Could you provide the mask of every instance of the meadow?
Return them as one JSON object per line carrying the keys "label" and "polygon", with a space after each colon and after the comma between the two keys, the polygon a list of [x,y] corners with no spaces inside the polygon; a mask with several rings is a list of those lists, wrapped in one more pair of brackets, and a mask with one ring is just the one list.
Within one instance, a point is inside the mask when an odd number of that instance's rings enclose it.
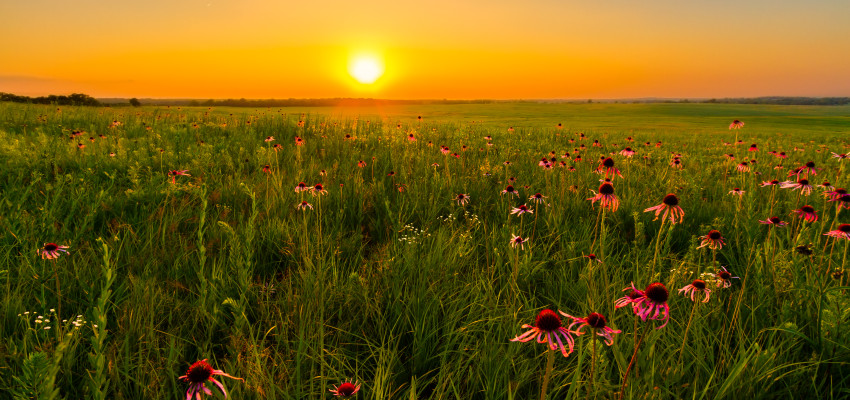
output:
{"label": "meadow", "polygon": [[[519,103],[330,108],[61,107],[0,103],[0,399],[186,399],[190,382],[179,379],[199,359],[239,380],[215,375],[233,399],[330,399],[346,380],[359,383],[359,399],[540,399],[591,398],[705,399],[850,398],[850,303],[846,265],[850,233],[842,237],[839,227],[850,222],[850,198],[837,189],[848,185],[846,159],[834,156],[850,153],[850,107],[712,104],[549,104]],[[684,210],[681,219],[644,211],[667,200],[667,211]],[[615,201],[600,179],[611,178]],[[603,325],[616,330],[607,346]],[[730,130],[733,119],[745,126]]]}

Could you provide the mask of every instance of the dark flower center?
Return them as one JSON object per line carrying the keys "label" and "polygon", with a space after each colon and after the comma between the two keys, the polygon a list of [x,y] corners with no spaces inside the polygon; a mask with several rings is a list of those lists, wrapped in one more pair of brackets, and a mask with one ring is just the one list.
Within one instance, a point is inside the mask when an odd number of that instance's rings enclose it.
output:
{"label": "dark flower center", "polygon": [[640,298],[644,296],[641,292],[636,290],[633,290],[626,296],[633,300]]}
{"label": "dark flower center", "polygon": [[603,166],[607,167],[608,168],[614,167],[614,161],[612,158],[608,157],[609,158],[605,158],[602,162]]}
{"label": "dark flower center", "polygon": [[543,197],[542,194],[538,193],[534,194],[533,197],[537,199],[541,199]]}
{"label": "dark flower center", "polygon": [[716,230],[711,230],[707,235],[709,239],[714,240],[718,240],[722,237],[720,232]]}
{"label": "dark flower center", "polygon": [[778,217],[770,217],[769,220],[771,223],[776,224],[780,223],[781,221],[782,220]]}
{"label": "dark flower center", "polygon": [[337,393],[338,393],[342,396],[349,396],[353,395],[356,389],[356,387],[353,383],[349,382],[346,382],[342,384],[337,388]]}
{"label": "dark flower center", "polygon": [[801,185],[809,185],[809,181],[806,179],[802,179],[798,181],[798,184]]}
{"label": "dark flower center", "polygon": [[841,224],[838,228],[838,230],[844,233],[850,233],[850,224]]}
{"label": "dark flower center", "polygon": [[599,193],[605,195],[612,195],[614,192],[614,186],[609,183],[603,183],[599,188]]}
{"label": "dark flower center", "polygon": [[464,194],[459,194],[457,197],[457,198],[462,200],[463,199],[466,197]]}
{"label": "dark flower center", "polygon": [[523,211],[528,210],[527,206],[525,205],[520,205],[518,208],[518,209]]}
{"label": "dark flower center", "polygon": [[741,166],[748,166],[748,164],[745,160],[744,162],[740,163]]}
{"label": "dark flower center", "polygon": [[195,363],[191,366],[187,372],[186,376],[188,380],[193,383],[202,383],[207,381],[211,377],[213,372],[213,368],[209,364],[202,360]]}
{"label": "dark flower center", "polygon": [[52,243],[48,243],[44,245],[44,250],[48,252],[50,252],[54,251],[58,249],[58,247],[56,244]]}
{"label": "dark flower center", "polygon": [[304,188],[306,187],[306,183],[302,182],[301,181],[298,185],[299,188]]}
{"label": "dark flower center", "polygon": [[678,197],[674,194],[669,194],[664,197],[663,202],[665,204],[671,206],[677,206],[679,202]]}
{"label": "dark flower center", "polygon": [[656,303],[666,303],[669,295],[668,291],[665,286],[661,283],[653,283],[648,286],[645,291],[646,297]]}
{"label": "dark flower center", "polygon": [[842,188],[839,188],[835,190],[835,194],[842,195],[847,194],[847,193],[846,189]]}
{"label": "dark flower center", "polygon": [[815,167],[815,163],[812,161],[810,161],[806,163],[805,166],[809,168],[813,168]]}
{"label": "dark flower center", "polygon": [[553,311],[548,309],[543,309],[538,315],[535,320],[535,325],[538,329],[549,332],[556,330],[562,326],[560,317]]}
{"label": "dark flower center", "polygon": [[586,256],[588,257],[587,258],[591,259],[589,260],[594,260],[596,259],[596,255],[594,254],[590,254]]}
{"label": "dark flower center", "polygon": [[604,316],[598,313],[591,313],[586,319],[588,325],[595,329],[601,329],[606,327],[607,322]]}
{"label": "dark flower center", "polygon": [[831,186],[830,182],[826,181],[822,183],[822,186],[825,187],[829,187]]}
{"label": "dark flower center", "polygon": [[698,280],[694,280],[691,285],[695,288],[702,291],[703,289],[704,291],[706,287],[706,283],[704,280],[696,279]]}
{"label": "dark flower center", "polygon": [[513,193],[515,190],[513,186],[512,185],[508,185],[505,190],[505,191],[509,193]]}
{"label": "dark flower center", "polygon": [[801,211],[805,213],[813,213],[815,210],[812,206],[806,205],[802,207],[801,206]]}
{"label": "dark flower center", "polygon": [[626,147],[624,150],[628,152],[630,152],[633,150],[629,147]]}
{"label": "dark flower center", "polygon": [[720,279],[724,280],[728,280],[731,279],[731,273],[730,273],[726,271],[722,271],[717,274],[717,275]]}
{"label": "dark flower center", "polygon": [[773,180],[770,182],[772,185],[776,185],[779,184],[779,181],[777,180]]}
{"label": "dark flower center", "polygon": [[794,249],[799,253],[805,255],[810,255],[812,254],[812,250],[807,246],[803,245],[799,246],[798,246]]}
{"label": "dark flower center", "polygon": [[316,184],[314,187],[314,189],[318,191],[322,191],[323,189],[323,185],[321,184]]}

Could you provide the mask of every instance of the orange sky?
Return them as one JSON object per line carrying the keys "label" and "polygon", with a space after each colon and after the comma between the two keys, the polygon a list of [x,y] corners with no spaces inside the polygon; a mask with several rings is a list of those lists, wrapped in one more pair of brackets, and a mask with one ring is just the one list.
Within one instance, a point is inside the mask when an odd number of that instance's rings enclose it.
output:
{"label": "orange sky", "polygon": [[[567,0],[489,1],[436,0],[427,2],[327,0],[302,1],[214,0],[93,1],[26,0],[0,2],[0,91],[29,95],[81,92],[100,97],[262,98],[349,97],[465,99],[679,97],[729,97],[775,95],[850,96],[850,0],[717,0],[571,1]],[[349,56],[365,52],[384,59],[386,74],[373,85],[359,85],[346,73]]]}

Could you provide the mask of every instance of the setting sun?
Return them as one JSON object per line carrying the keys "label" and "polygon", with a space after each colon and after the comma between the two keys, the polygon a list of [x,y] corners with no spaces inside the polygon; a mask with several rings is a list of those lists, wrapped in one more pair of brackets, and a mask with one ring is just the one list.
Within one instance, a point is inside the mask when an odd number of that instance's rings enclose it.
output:
{"label": "setting sun", "polygon": [[350,59],[348,70],[350,75],[361,84],[372,84],[383,75],[384,71],[383,63],[373,56],[358,56]]}

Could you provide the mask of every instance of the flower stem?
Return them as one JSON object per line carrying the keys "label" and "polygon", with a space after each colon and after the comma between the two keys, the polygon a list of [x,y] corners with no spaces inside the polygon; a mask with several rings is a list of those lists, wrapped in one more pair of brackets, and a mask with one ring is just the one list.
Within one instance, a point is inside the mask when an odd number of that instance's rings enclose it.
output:
{"label": "flower stem", "polygon": [[664,221],[665,223],[666,218],[662,218],[661,227],[660,225],[656,240],[655,247],[654,255],[652,265],[652,275],[650,276],[654,276],[655,272],[656,263],[659,251],[659,247],[664,226]]}
{"label": "flower stem", "polygon": [[[646,335],[646,328],[650,324],[645,324],[643,332],[634,347],[634,352],[631,358],[630,362],[624,375],[622,385],[621,384],[619,399],[622,400],[624,396],[625,389],[627,385],[627,379],[630,372],[634,364],[639,347],[643,340]],[[637,333],[637,331],[634,332]]]}
{"label": "flower stem", "polygon": [[683,338],[682,345],[679,352],[679,362],[680,366],[683,355],[683,353],[691,323],[695,314],[696,309],[700,301],[694,301],[694,302],[686,328]]}
{"label": "flower stem", "polygon": [[546,400],[547,389],[551,373],[553,369],[554,357],[554,351],[547,346],[547,360],[546,367],[541,388],[540,400]]}
{"label": "flower stem", "polygon": [[596,331],[594,328],[591,339],[593,342],[593,349],[591,366],[590,379],[590,384],[589,389],[587,393],[587,397],[589,400],[591,391],[595,394],[596,393],[595,388],[595,369],[597,354],[597,346]]}

